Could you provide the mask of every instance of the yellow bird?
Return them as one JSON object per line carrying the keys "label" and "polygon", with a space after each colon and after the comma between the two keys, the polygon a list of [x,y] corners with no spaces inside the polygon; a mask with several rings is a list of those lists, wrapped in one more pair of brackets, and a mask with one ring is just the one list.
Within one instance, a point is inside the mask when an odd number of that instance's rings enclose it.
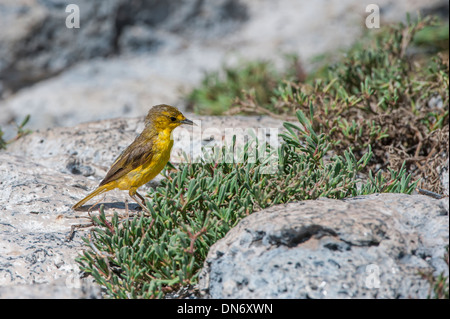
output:
{"label": "yellow bird", "polygon": [[[83,199],[74,205],[72,209],[77,209],[95,196],[116,188],[129,191],[129,195],[143,208],[147,210],[144,199],[137,191],[138,188],[151,180],[158,175],[165,166],[169,160],[173,142],[171,138],[171,134],[174,129],[182,124],[194,125],[194,123],[186,118],[177,108],[163,104],[152,107],[148,113],[145,120],[145,127],[143,131],[122,153],[114,162],[103,180],[95,190]],[[136,194],[142,202],[142,203],[136,199]]]}

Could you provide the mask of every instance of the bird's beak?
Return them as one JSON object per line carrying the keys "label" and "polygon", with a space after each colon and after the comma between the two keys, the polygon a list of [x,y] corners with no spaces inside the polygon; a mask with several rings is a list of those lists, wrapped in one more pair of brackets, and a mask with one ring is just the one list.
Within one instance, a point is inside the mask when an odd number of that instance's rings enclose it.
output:
{"label": "bird's beak", "polygon": [[190,125],[196,125],[194,122],[188,119],[183,119],[185,120],[180,121],[180,123]]}

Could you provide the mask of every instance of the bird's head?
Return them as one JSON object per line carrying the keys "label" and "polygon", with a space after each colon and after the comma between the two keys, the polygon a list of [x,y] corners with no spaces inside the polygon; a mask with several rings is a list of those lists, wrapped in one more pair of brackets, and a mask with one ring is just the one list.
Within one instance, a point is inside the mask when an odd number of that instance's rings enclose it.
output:
{"label": "bird's head", "polygon": [[187,119],[178,109],[174,107],[169,105],[161,104],[152,107],[148,113],[145,120],[145,126],[152,125],[157,131],[161,131],[169,129],[171,131],[182,124],[193,125],[195,124],[192,121]]}

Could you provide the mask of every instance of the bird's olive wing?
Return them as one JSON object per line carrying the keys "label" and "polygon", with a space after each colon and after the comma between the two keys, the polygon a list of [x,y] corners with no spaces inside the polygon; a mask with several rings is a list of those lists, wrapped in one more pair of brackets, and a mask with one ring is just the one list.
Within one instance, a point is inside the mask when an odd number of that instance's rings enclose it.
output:
{"label": "bird's olive wing", "polygon": [[101,186],[111,182],[119,179],[138,167],[147,162],[152,160],[153,154],[153,139],[145,138],[139,135],[132,144],[128,146],[125,150],[116,160],[111,167],[103,180],[99,186]]}

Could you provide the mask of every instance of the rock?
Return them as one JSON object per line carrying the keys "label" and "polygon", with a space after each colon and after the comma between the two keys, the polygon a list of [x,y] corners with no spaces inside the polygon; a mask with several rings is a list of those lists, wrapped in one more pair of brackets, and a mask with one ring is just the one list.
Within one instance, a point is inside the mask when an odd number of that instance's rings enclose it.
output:
{"label": "rock", "polygon": [[[70,209],[71,201],[75,201],[80,190],[81,178],[75,175],[63,174],[53,169],[34,163],[28,158],[0,153],[0,259],[0,298],[15,298],[20,296],[13,293],[7,287],[20,285],[49,284],[56,280],[67,282],[68,289],[74,279],[79,278],[79,270],[75,260],[79,253],[82,246],[81,233],[76,233],[71,241],[66,241],[72,224],[87,222],[83,219],[75,219],[77,214]],[[18,293],[25,289],[13,290]],[[36,293],[39,293],[39,289],[34,289]],[[43,296],[36,294],[34,298]],[[52,298],[58,298],[57,294]]]}
{"label": "rock", "polygon": [[[136,0],[131,3],[125,0],[96,1],[80,0],[75,2],[80,12],[80,28],[66,28],[66,19],[71,12],[66,12],[66,7],[71,1],[61,0],[29,1],[25,0],[9,0],[1,2],[0,11],[0,83],[4,90],[16,91],[22,87],[54,75],[83,60],[112,55],[121,51],[119,44],[131,44],[127,41],[120,41],[127,27],[134,28],[135,24],[150,30],[156,27],[160,30],[175,33],[180,37],[202,38],[206,35],[213,37],[228,33],[247,18],[246,7],[235,0],[223,0],[214,2],[172,1],[152,1]],[[145,37],[138,37],[137,49],[142,44],[151,48],[159,44],[159,40],[154,42]]]}
{"label": "rock", "polygon": [[102,298],[101,290],[99,286],[95,284],[92,280],[84,279],[80,279],[78,273],[75,271],[72,275],[68,275],[65,279],[58,279],[53,282],[45,284],[38,283],[31,285],[20,285],[0,287],[0,298],[5,299],[98,299]]}
{"label": "rock", "polygon": [[443,272],[448,276],[448,267],[443,259],[449,240],[448,199],[438,200],[418,195],[390,194],[377,194],[342,200],[323,199],[275,206],[253,214],[245,218],[222,239],[211,247],[200,276],[199,286],[204,296],[211,298],[322,298],[426,298],[430,291],[428,282],[420,276],[419,271],[434,271],[434,276]]}
{"label": "rock", "polygon": [[116,22],[118,34],[118,49],[119,53],[136,51],[132,48],[142,51],[154,50],[163,47],[170,46],[171,36],[190,41],[200,41],[222,37],[235,31],[248,19],[248,4],[239,0],[218,0],[213,2],[181,0],[177,1],[152,1],[138,0],[131,4],[127,1],[123,1],[119,7]]}
{"label": "rock", "polygon": [[83,122],[116,118],[130,118],[140,116],[146,113],[151,106],[164,103],[174,105],[184,111],[184,105],[180,102],[182,93],[190,89],[192,84],[199,82],[202,76],[202,68],[192,70],[192,64],[198,63],[200,58],[203,58],[205,70],[213,66],[219,67],[219,62],[214,59],[215,51],[207,53],[200,57],[198,51],[193,50],[168,57],[162,53],[149,57],[111,58],[107,60],[97,60],[81,63],[60,75],[23,89],[18,93],[0,102],[0,126],[11,137],[14,127],[7,124],[14,120],[20,123],[27,114],[31,114],[30,120],[26,127],[34,130],[62,126],[73,126]]}
{"label": "rock", "polygon": [[68,15],[65,10],[70,1],[47,0],[47,1],[8,0],[0,5],[0,80],[5,88],[13,91],[42,79],[54,75],[81,60],[106,55],[112,53],[112,45],[116,32],[113,17],[119,4],[119,0],[103,1],[91,1],[81,0],[76,2],[80,9],[80,28],[74,29],[67,28],[65,22]]}
{"label": "rock", "polygon": [[440,166],[440,179],[443,190],[443,195],[448,196],[449,196],[449,160],[447,157],[447,159],[442,166],[441,168]]}

